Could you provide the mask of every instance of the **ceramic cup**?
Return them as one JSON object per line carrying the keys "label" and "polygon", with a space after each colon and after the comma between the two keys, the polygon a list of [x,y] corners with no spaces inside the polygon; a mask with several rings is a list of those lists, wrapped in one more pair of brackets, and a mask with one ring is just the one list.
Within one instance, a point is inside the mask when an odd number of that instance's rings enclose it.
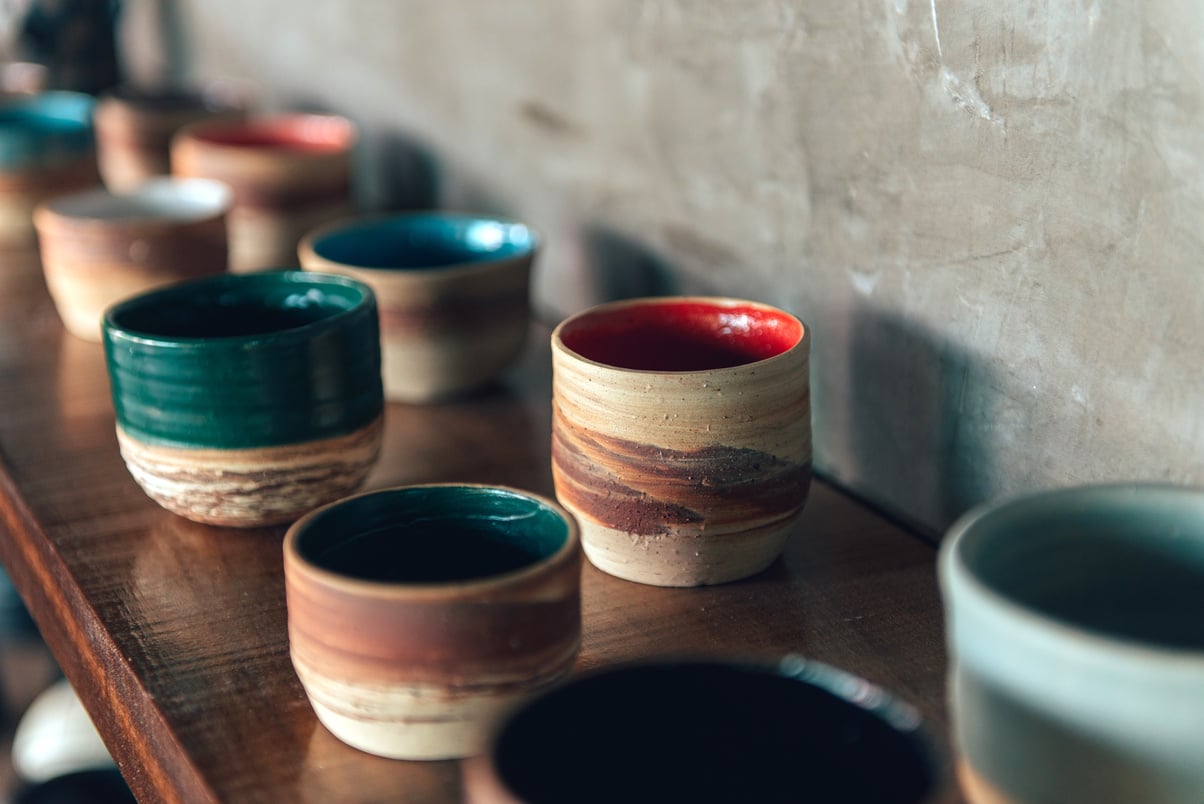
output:
{"label": "ceramic cup", "polygon": [[246,110],[243,105],[215,94],[187,88],[157,87],[142,87],[119,85],[102,93],[95,109],[95,130],[99,170],[106,186],[113,191],[130,190],[152,177],[171,174],[170,146],[173,135],[184,126],[206,120],[236,122],[246,118]]}
{"label": "ceramic cup", "polygon": [[62,91],[50,91],[23,95],[10,95],[0,100],[0,254],[7,263],[17,263],[32,272],[37,272],[37,243],[32,212],[38,204],[49,197],[98,185],[100,178],[97,170],[92,118],[95,100],[86,94]]}
{"label": "ceramic cup", "polygon": [[243,272],[296,264],[299,239],[308,231],[325,222],[353,213],[351,187],[352,153],[357,133],[350,120],[336,115],[286,114],[249,118],[243,122],[209,121],[187,125],[174,136],[171,149],[172,172],[179,176],[210,178],[224,181],[233,187],[237,200],[230,216],[231,271]]}
{"label": "ceramic cup", "polygon": [[362,218],[330,224],[306,235],[298,253],[303,268],[350,275],[372,286],[380,304],[386,398],[399,402],[427,402],[475,390],[502,374],[521,353],[529,329],[529,288],[532,262],[539,242],[531,228],[514,221],[447,212],[425,212]]}
{"label": "ceramic cup", "polygon": [[296,271],[278,271],[239,275],[229,274],[193,280],[146,292],[110,307],[104,315],[103,336],[120,450],[133,477],[153,500],[185,518],[216,525],[255,526],[290,522],[303,513],[352,491],[362,482],[378,456],[382,437],[383,395],[380,378],[379,332],[375,301],[369,287],[348,278]]}
{"label": "ceramic cup", "polygon": [[477,752],[500,712],[567,675],[574,664],[580,641],[580,547],[574,519],[551,500],[515,489],[467,484],[398,487],[354,496],[305,515],[288,530],[283,547],[290,647],[293,664],[320,721],[339,739],[364,751],[393,758],[432,759],[459,757]]}
{"label": "ceramic cup", "polygon": [[621,578],[660,586],[695,586],[736,580],[764,570],[779,555],[804,506],[811,480],[811,439],[808,329],[794,316],[765,304],[726,298],[664,297],[622,301],[596,307],[566,319],[552,333],[553,396],[552,467],[557,498],[579,519],[585,552],[595,566]]}
{"label": "ceramic cup", "polygon": [[101,340],[101,321],[104,310],[114,302],[164,284],[227,271],[226,216],[233,198],[227,186],[211,180],[158,178],[127,192],[115,193],[99,188],[58,196],[40,204],[34,213],[44,274],[49,291],[66,328],[76,336],[93,341]]}
{"label": "ceramic cup", "polygon": [[1204,539],[1204,490],[1152,485],[1103,485],[1066,488],[1006,499],[977,508],[954,524],[942,546],[939,564],[951,664],[950,687],[958,771],[966,797],[976,804],[1011,802],[1204,802]]}
{"label": "ceramic cup", "polygon": [[553,802],[786,802],[809,801],[892,804],[928,801],[936,786],[936,762],[916,711],[867,681],[826,665],[790,656],[778,665],[730,660],[665,660],[614,667],[581,676],[518,707],[492,734],[488,752],[463,764],[465,785],[471,804],[549,804]]}

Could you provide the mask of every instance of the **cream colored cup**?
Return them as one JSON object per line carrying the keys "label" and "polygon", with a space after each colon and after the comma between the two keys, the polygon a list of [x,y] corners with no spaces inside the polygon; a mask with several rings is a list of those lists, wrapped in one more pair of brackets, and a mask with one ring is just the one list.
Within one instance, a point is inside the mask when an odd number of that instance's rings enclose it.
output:
{"label": "cream colored cup", "polygon": [[953,525],[940,551],[940,578],[947,615],[951,699],[959,776],[968,799],[975,804],[1046,802],[1106,804],[1110,802],[1204,802],[1204,490],[1154,485],[1099,485],[1047,491],[984,505]]}

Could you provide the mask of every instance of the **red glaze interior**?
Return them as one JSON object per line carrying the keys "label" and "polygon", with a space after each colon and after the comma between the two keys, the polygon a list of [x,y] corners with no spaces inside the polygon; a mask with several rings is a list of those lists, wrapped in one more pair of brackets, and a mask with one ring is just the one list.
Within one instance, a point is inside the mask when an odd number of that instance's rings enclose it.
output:
{"label": "red glaze interior", "polygon": [[570,350],[589,360],[620,368],[651,371],[693,371],[723,368],[751,363],[781,354],[796,345],[803,338],[803,326],[794,318],[784,313],[749,305],[725,305],[696,300],[653,302],[590,312],[565,325],[560,332],[561,342]]}
{"label": "red glaze interior", "polygon": [[243,147],[274,148],[315,152],[332,152],[344,149],[351,145],[354,136],[352,126],[342,119],[319,115],[297,115],[240,123],[209,126],[195,133],[198,138],[213,144]]}

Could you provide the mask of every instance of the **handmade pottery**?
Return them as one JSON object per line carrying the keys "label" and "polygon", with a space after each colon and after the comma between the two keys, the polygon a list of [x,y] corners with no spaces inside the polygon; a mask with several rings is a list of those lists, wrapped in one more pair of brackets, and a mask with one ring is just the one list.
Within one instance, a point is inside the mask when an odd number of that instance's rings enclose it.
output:
{"label": "handmade pottery", "polygon": [[231,185],[237,200],[230,216],[231,271],[244,272],[297,264],[298,241],[308,231],[325,222],[347,216],[354,211],[351,182],[353,149],[357,133],[350,120],[336,115],[286,114],[251,118],[241,122],[211,121],[191,124],[176,132],[170,153],[174,175],[218,179]]}
{"label": "handmade pottery", "polygon": [[486,753],[463,764],[467,801],[477,804],[546,804],[553,802],[757,802],[762,803],[808,801],[889,804],[909,804],[930,800],[937,778],[934,756],[915,710],[866,681],[826,665],[790,657],[778,665],[717,659],[663,660],[610,668],[578,677],[519,706],[495,730]]}
{"label": "handmade pottery", "polygon": [[460,757],[477,752],[499,714],[520,700],[558,681],[572,669],[579,648],[581,551],[573,518],[551,500],[515,489],[468,483],[401,487],[366,493],[330,504],[299,519],[284,537],[284,563],[290,649],[293,664],[319,720],[339,739],[364,751],[393,758],[432,759]]}
{"label": "handmade pottery", "polygon": [[746,577],[765,569],[780,553],[803,509],[812,477],[808,330],[796,317],[767,305],[730,298],[667,297],[629,300],[598,306],[565,320],[552,333],[553,396],[552,465],[556,496],[579,520],[585,552],[595,566],[621,578],[661,586],[689,586],[720,583]]}
{"label": "handmade pottery", "polygon": [[146,182],[129,192],[115,193],[99,188],[58,196],[40,204],[34,213],[45,280],[65,327],[76,336],[97,342],[101,339],[101,321],[104,310],[114,302],[164,284],[225,272],[228,264],[226,218],[233,196],[226,185],[210,180],[160,178]]}
{"label": "handmade pottery", "polygon": [[513,221],[447,212],[425,212],[360,218],[327,225],[305,236],[298,253],[303,269],[346,274],[369,284],[377,295],[381,318],[385,392],[388,399],[406,402],[425,402],[471,391],[500,376],[520,354],[530,325],[529,291],[531,268],[539,240],[529,227]]}
{"label": "handmade pottery", "polygon": [[96,164],[92,117],[95,100],[90,96],[75,92],[50,91],[30,94],[9,95],[0,100],[0,252],[6,272],[38,273],[36,233],[33,222],[33,211],[39,203],[50,197],[95,186],[101,182]]}
{"label": "handmade pottery", "polygon": [[1006,802],[1204,802],[1204,768],[1199,759],[1204,739],[1204,489],[1134,484],[1071,487],[1013,497],[978,507],[954,524],[942,545],[939,564],[949,650],[953,740],[964,794],[975,804]]}
{"label": "handmade pottery", "polygon": [[99,170],[106,186],[113,191],[129,190],[152,177],[171,174],[170,146],[173,135],[185,125],[205,120],[234,122],[244,119],[247,112],[243,106],[211,93],[181,88],[148,88],[120,85],[101,93],[95,112],[95,129]]}
{"label": "handmade pottery", "polygon": [[169,510],[193,520],[219,525],[248,526],[288,523],[303,513],[355,490],[378,458],[382,435],[383,395],[380,378],[379,329],[374,297],[368,287],[349,278],[297,271],[204,277],[147,292],[111,306],[104,316],[103,334],[120,450],[131,473],[147,494]]}

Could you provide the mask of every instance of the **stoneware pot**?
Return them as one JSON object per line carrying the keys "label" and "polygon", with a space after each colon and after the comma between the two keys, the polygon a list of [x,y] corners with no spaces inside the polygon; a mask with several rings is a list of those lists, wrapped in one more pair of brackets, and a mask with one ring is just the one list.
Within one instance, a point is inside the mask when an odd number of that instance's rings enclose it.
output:
{"label": "stoneware pot", "polygon": [[171,174],[170,146],[173,135],[186,125],[206,120],[236,122],[246,118],[246,109],[226,98],[190,88],[146,88],[120,84],[104,92],[99,98],[95,112],[95,129],[99,170],[106,186],[113,191],[130,190],[150,178]]}
{"label": "stoneware pot", "polygon": [[427,212],[362,218],[330,224],[305,236],[298,255],[304,269],[351,275],[373,287],[380,305],[386,397],[397,402],[426,402],[475,390],[501,375],[521,353],[530,326],[529,290],[531,267],[540,241],[529,227],[514,221],[447,212]]}
{"label": "stoneware pot", "polygon": [[0,254],[9,270],[10,264],[28,272],[37,272],[37,243],[32,212],[38,204],[49,197],[95,186],[101,183],[96,163],[93,127],[94,98],[85,94],[61,91],[50,91],[24,95],[5,96],[0,102]]}
{"label": "stoneware pot", "polygon": [[325,222],[349,215],[354,211],[351,182],[353,148],[357,133],[350,120],[336,115],[286,114],[251,118],[241,122],[211,121],[187,125],[174,136],[171,150],[172,172],[179,176],[213,178],[230,184],[237,200],[230,216],[231,271],[243,272],[296,264],[299,239],[308,231]]}
{"label": "stoneware pot", "polygon": [[303,513],[355,490],[377,459],[382,436],[383,394],[380,378],[379,332],[375,301],[369,287],[348,278],[296,271],[275,271],[241,275],[229,274],[188,281],[138,295],[108,308],[103,323],[104,344],[121,453],[133,477],[147,494],[169,510],[193,520],[217,525],[250,526],[289,523]]}
{"label": "stoneware pot", "polygon": [[567,675],[573,666],[580,642],[580,547],[574,519],[551,500],[515,489],[467,484],[398,487],[354,496],[309,513],[290,528],[283,543],[290,648],[293,664],[319,720],[339,739],[364,751],[393,758],[432,759],[460,757],[477,752],[500,712]]}
{"label": "stoneware pot", "polygon": [[790,656],[779,665],[728,660],[665,660],[614,667],[579,677],[516,708],[492,734],[488,752],[463,764],[467,799],[474,804],[551,804],[555,802],[757,802],[761,804],[806,801],[889,804],[928,801],[936,786],[936,763],[916,711],[868,682],[832,667]]}
{"label": "stoneware pot", "polygon": [[950,689],[958,772],[966,797],[976,804],[1007,802],[1204,802],[1204,572],[1204,490],[1152,485],[1102,485],[1066,488],[1010,498],[977,508],[954,524],[942,545],[939,565],[950,657]]}
{"label": "stoneware pot", "polygon": [[595,566],[620,578],[661,586],[693,586],[731,581],[763,571],[780,553],[802,511],[811,481],[811,439],[808,330],[796,317],[768,305],[726,298],[665,297],[629,300],[599,306],[564,320],[552,333],[553,396],[552,467],[557,497],[579,520],[585,552]]}
{"label": "stoneware pot", "polygon": [[226,185],[211,180],[158,178],[125,193],[114,193],[99,187],[56,197],[40,204],[34,213],[46,283],[66,328],[78,337],[93,341],[100,341],[103,311],[114,302],[164,284],[225,272],[228,268],[226,219],[233,197]]}

